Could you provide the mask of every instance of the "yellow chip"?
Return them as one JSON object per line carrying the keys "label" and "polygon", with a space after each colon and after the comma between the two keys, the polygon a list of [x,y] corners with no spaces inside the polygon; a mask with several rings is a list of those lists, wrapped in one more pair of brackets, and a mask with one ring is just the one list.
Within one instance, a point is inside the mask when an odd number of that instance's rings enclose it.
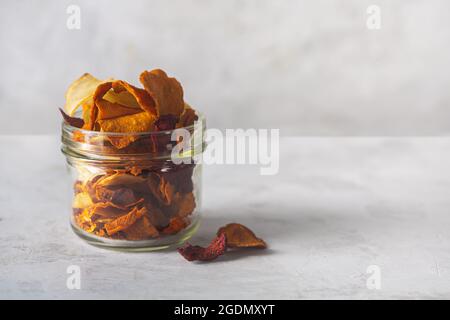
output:
{"label": "yellow chip", "polygon": [[102,99],[102,100],[97,101],[96,105],[98,109],[97,121],[100,120],[104,120],[116,118],[120,117],[134,114],[142,112],[142,109],[133,107],[126,107],[121,104],[116,103],[112,102]]}
{"label": "yellow chip", "polygon": [[117,92],[113,90],[109,90],[103,97],[104,100],[130,108],[135,108],[140,109],[140,106],[136,99],[130,92],[126,91]]}
{"label": "yellow chip", "polygon": [[65,96],[66,100],[66,103],[64,107],[65,112],[70,116],[74,115],[80,106],[92,99],[94,93],[98,85],[104,82],[94,77],[88,73],[85,73],[78,79],[71,84],[67,91]]}
{"label": "yellow chip", "polygon": [[80,193],[79,193],[74,197],[72,207],[78,209],[83,209],[87,208],[93,204],[93,203],[88,193],[86,192],[82,192]]}

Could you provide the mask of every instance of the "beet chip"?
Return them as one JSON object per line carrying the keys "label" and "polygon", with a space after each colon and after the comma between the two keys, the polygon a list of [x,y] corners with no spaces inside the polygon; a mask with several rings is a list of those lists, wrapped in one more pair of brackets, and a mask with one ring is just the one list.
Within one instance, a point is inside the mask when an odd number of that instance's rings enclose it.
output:
{"label": "beet chip", "polygon": [[59,109],[63,117],[65,122],[74,127],[81,128],[84,126],[84,119],[72,117],[68,115],[60,108]]}
{"label": "beet chip", "polygon": [[220,228],[217,233],[218,236],[224,234],[226,235],[227,243],[227,247],[232,248],[266,248],[267,244],[261,239],[257,237],[251,230],[244,226],[240,224],[236,223],[232,223]]}
{"label": "beet chip", "polygon": [[182,247],[177,250],[186,260],[191,261],[210,261],[215,259],[219,256],[224,254],[226,250],[226,238],[225,234],[221,234],[215,238],[210,244],[207,248],[202,247],[198,246],[194,246],[188,243],[187,243]]}

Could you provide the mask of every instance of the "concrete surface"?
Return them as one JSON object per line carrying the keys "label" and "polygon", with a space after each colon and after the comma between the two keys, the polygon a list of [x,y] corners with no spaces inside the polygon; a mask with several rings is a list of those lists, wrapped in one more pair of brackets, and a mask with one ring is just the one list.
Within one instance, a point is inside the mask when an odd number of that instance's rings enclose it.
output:
{"label": "concrete surface", "polygon": [[[450,161],[450,138],[285,138],[281,140],[280,173],[274,176],[260,176],[258,168],[251,166],[207,166],[204,171],[204,221],[192,243],[207,244],[219,226],[234,221],[248,225],[270,245],[268,250],[230,253],[212,263],[204,264],[189,263],[173,251],[150,253],[125,253],[103,250],[88,245],[74,235],[68,226],[69,210],[69,183],[63,158],[59,151],[59,138],[55,136],[0,136],[1,155],[0,160],[0,298],[99,298],[205,299],[218,298],[233,299],[272,298],[276,299],[341,298],[347,299],[396,298],[450,298],[450,176],[448,168]],[[67,267],[78,265],[81,271],[81,290],[70,290],[66,287]],[[367,280],[373,275],[366,273],[370,265],[376,265],[380,271],[381,289],[368,289]]]}

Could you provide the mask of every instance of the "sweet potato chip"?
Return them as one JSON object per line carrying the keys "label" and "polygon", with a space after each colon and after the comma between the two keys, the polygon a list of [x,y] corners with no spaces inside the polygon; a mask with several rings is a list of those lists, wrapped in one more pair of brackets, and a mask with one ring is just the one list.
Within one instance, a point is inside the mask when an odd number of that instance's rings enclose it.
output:
{"label": "sweet potato chip", "polygon": [[73,131],[72,136],[72,138],[74,141],[82,143],[85,142],[85,135],[79,130],[75,130],[77,131]]}
{"label": "sweet potato chip", "polygon": [[77,225],[87,232],[94,232],[97,227],[97,225],[91,220],[90,213],[88,209],[84,209],[81,213],[74,215],[74,219]]}
{"label": "sweet potato chip", "polygon": [[121,91],[118,89],[114,90],[113,88],[113,90],[109,90],[103,97],[103,99],[109,102],[129,108],[141,109],[141,108],[138,102],[134,96],[129,92],[125,90]]}
{"label": "sweet potato chip", "polygon": [[198,120],[198,116],[196,114],[195,110],[194,110],[189,106],[186,103],[185,106],[183,113],[181,115],[179,120],[176,125],[176,128],[180,128],[187,127],[192,125]]}
{"label": "sweet potato chip", "polygon": [[145,216],[144,216],[124,231],[126,240],[140,240],[157,237],[159,234],[158,230],[150,223],[149,219]]}
{"label": "sweet potato chip", "polygon": [[170,78],[163,70],[155,69],[156,70],[142,72],[140,76],[140,81],[145,89],[154,100],[158,116],[168,115],[169,114],[179,118],[184,109],[183,92],[181,84],[174,78]]}
{"label": "sweet potato chip", "polygon": [[[142,116],[132,123],[128,124],[123,120],[118,123],[112,125],[108,128],[104,128],[100,122],[101,131],[110,132],[114,132],[129,133],[149,131],[153,128],[153,124],[156,119],[156,114],[157,112],[153,100],[145,90],[133,86],[123,81],[119,80],[112,82],[106,82],[99,85],[95,91],[93,98],[94,105],[90,114],[90,122],[88,126],[91,131],[94,128],[95,124],[99,118],[99,106],[106,110],[105,106],[110,106],[112,105],[101,101],[109,101],[103,98],[108,94],[113,96],[115,91],[121,93],[125,91],[132,95],[136,102],[146,114],[146,118]],[[119,111],[115,115],[121,118],[128,115],[130,110],[129,106],[123,106],[122,111],[127,111],[121,115]],[[120,104],[113,101],[113,106],[116,106]]]}
{"label": "sweet potato chip", "polygon": [[266,248],[267,246],[265,242],[261,239],[257,237],[251,230],[241,224],[236,223],[232,223],[220,228],[217,233],[218,236],[222,234],[226,235],[227,242],[227,246],[231,248]]}
{"label": "sweet potato chip", "polygon": [[111,222],[107,224],[105,224],[105,228],[108,234],[108,235],[112,235],[118,232],[126,229],[133,225],[133,224],[147,212],[146,208],[139,209],[135,207],[127,214],[118,218]]}
{"label": "sweet potato chip", "polygon": [[164,213],[158,205],[153,201],[149,199],[147,199],[146,203],[145,201],[145,206],[147,210],[147,216],[150,220],[153,226],[160,229],[166,227],[169,223],[169,221],[170,217],[164,214]]}
{"label": "sweet potato chip", "polygon": [[185,217],[191,214],[194,210],[196,205],[195,200],[195,198],[192,192],[187,194],[183,194],[177,193],[175,197],[175,205],[177,209],[176,214],[177,216],[181,217]]}
{"label": "sweet potato chip", "polygon": [[118,133],[138,133],[150,131],[153,129],[153,119],[148,113],[144,112],[141,112],[133,114],[104,120],[98,120],[101,130],[105,132]]}
{"label": "sweet potato chip", "polygon": [[96,203],[92,206],[89,208],[90,216],[92,220],[105,219],[115,219],[121,216],[127,215],[126,214],[130,211],[126,208],[119,207],[109,202],[103,202],[101,203]]}
{"label": "sweet potato chip", "polygon": [[111,102],[106,100],[99,100],[96,105],[98,109],[97,121],[100,120],[106,120],[134,114],[142,112],[141,108],[127,107],[120,104]]}
{"label": "sweet potato chip", "polygon": [[[137,88],[124,81],[118,80],[113,82],[106,82],[99,85],[95,91],[93,98],[94,105],[89,116],[89,123],[86,129],[93,130],[97,121],[102,131],[109,132],[132,133],[150,131],[154,128],[153,124],[156,119],[156,109],[153,100],[144,89]],[[116,94],[123,95],[127,92],[128,100],[134,98],[136,102],[144,112],[136,113],[136,108],[120,104]],[[136,118],[126,118],[135,114],[142,114]],[[111,101],[107,100],[109,94]],[[122,119],[119,121],[112,121],[117,119]]]}
{"label": "sweet potato chip", "polygon": [[175,189],[173,185],[166,180],[165,179],[161,179],[160,186],[159,190],[161,195],[161,199],[165,204],[169,205],[171,204],[175,194]]}
{"label": "sweet potato chip", "polygon": [[155,102],[146,90],[136,87],[126,82],[121,80],[117,80],[112,83],[112,87],[115,92],[121,92],[125,90],[131,94],[136,100],[139,106],[150,115],[156,120],[157,115],[157,111],[156,107]]}
{"label": "sweet potato chip", "polygon": [[109,188],[120,186],[126,186],[130,187],[134,185],[146,184],[146,179],[142,177],[124,173],[117,172],[112,174],[99,177],[93,184],[94,189],[99,186],[106,187],[111,187]]}
{"label": "sweet potato chip", "polygon": [[98,115],[98,107],[96,106],[97,102],[101,100],[109,90],[111,90],[112,86],[112,82],[105,82],[98,85],[95,90],[92,97],[92,106],[90,109],[89,122],[85,124],[84,130],[85,129],[90,130],[94,130]]}
{"label": "sweet potato chip", "polygon": [[169,225],[165,228],[162,231],[162,233],[167,235],[171,235],[175,234],[179,232],[185,228],[189,225],[189,221],[185,218],[176,217],[171,219],[170,220]]}
{"label": "sweet potato chip", "polygon": [[186,260],[191,261],[211,261],[224,254],[226,250],[226,236],[222,233],[215,238],[210,244],[207,248],[205,248],[198,246],[194,246],[188,243],[187,243],[182,247],[177,250]]}
{"label": "sweet potato chip", "polygon": [[90,115],[92,108],[94,104],[92,99],[89,100],[85,102],[82,106],[82,111],[81,113],[83,121],[84,119],[84,124],[83,129],[89,129],[88,126],[90,123]]}
{"label": "sweet potato chip", "polygon": [[99,120],[98,123],[102,131],[114,133],[136,133],[136,135],[130,135],[132,134],[115,136],[107,136],[113,146],[114,145],[117,149],[121,149],[126,147],[139,138],[138,133],[152,131],[153,127],[153,119],[148,113],[144,112],[140,112],[135,114],[106,120]]}
{"label": "sweet potato chip", "polygon": [[129,207],[134,206],[143,201],[145,199],[141,198],[139,199],[134,193],[132,189],[126,188],[111,189],[103,186],[96,187],[96,198],[103,202],[110,202],[117,206],[122,207]]}

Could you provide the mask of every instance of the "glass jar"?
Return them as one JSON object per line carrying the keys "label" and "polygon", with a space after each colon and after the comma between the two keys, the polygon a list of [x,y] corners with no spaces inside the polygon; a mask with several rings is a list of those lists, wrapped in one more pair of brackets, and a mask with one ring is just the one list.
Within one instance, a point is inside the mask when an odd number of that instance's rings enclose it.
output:
{"label": "glass jar", "polygon": [[172,130],[141,133],[113,133],[84,130],[62,123],[62,151],[66,157],[69,170],[72,180],[72,203],[70,211],[70,219],[72,228],[76,234],[89,243],[97,246],[136,251],[144,251],[162,249],[183,243],[194,234],[198,227],[201,213],[201,165],[194,160],[203,152],[205,119],[201,115],[193,126]]}

